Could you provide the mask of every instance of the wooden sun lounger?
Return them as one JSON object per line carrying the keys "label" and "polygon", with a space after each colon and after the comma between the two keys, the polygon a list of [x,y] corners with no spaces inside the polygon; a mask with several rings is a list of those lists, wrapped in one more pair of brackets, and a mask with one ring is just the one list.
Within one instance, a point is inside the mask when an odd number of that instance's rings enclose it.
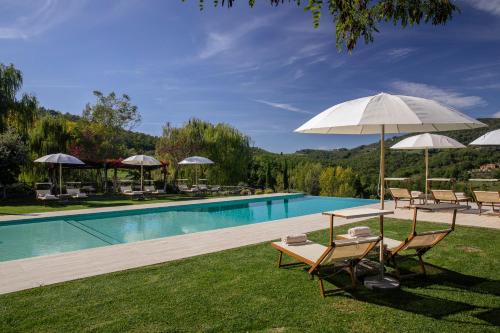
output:
{"label": "wooden sun lounger", "polygon": [[477,205],[478,205],[479,215],[481,215],[481,210],[483,205],[486,204],[490,204],[492,208],[493,212],[494,210],[495,205],[500,205],[500,191],[473,191]]}
{"label": "wooden sun lounger", "polygon": [[86,198],[88,197],[86,193],[79,191],[81,190],[77,188],[75,189],[67,188],[69,189],[66,189],[67,194],[71,196],[71,198],[77,199]]}
{"label": "wooden sun lounger", "polygon": [[405,188],[389,188],[389,190],[393,199],[395,203],[395,208],[397,208],[398,202],[399,201],[409,201],[409,204],[412,205],[414,204],[414,200],[420,198],[420,195],[413,194],[409,189]]}
{"label": "wooden sun lounger", "polygon": [[[454,230],[456,218],[457,210],[465,207],[458,204],[449,204],[443,203],[441,204],[436,204],[416,205],[413,207],[414,211],[412,226],[412,230],[405,240],[401,241],[384,237],[384,244],[386,248],[386,262],[394,267],[398,278],[402,278],[399,268],[398,262],[413,257],[418,257],[420,269],[420,274],[424,275],[426,274],[425,265],[422,256],[430,250],[446,237],[450,233]],[[428,211],[451,210],[453,211],[452,222],[450,228],[430,231],[417,232],[417,212],[419,209]],[[413,253],[405,254],[401,254],[401,252],[406,250],[413,250]],[[416,275],[414,274],[410,274],[405,276]]]}
{"label": "wooden sun lounger", "polygon": [[456,204],[460,204],[462,202],[466,202],[467,206],[470,200],[471,202],[471,198],[466,196],[462,193],[457,193],[452,190],[431,190],[432,193],[434,198],[434,201],[439,204],[441,202],[447,202]]}
{"label": "wooden sun lounger", "polygon": [[[279,268],[292,265],[303,264],[310,266],[308,272],[312,278],[318,277],[321,296],[325,297],[325,291],[323,281],[327,277],[335,275],[343,270],[347,270],[351,277],[351,285],[353,289],[357,285],[355,267],[380,241],[380,237],[369,237],[352,240],[345,240],[333,241],[330,246],[325,246],[309,241],[302,245],[288,245],[282,242],[274,242],[270,244],[279,251],[279,257],[278,266]],[[299,261],[294,263],[283,264],[282,259],[283,253]],[[334,272],[326,276],[321,269],[326,266],[333,266]],[[346,288],[340,288],[332,291],[342,290]]]}

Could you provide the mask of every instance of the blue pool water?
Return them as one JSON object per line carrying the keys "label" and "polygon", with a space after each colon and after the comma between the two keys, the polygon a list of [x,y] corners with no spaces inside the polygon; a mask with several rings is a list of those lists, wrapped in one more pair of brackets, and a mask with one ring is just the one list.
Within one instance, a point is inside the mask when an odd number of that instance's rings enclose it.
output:
{"label": "blue pool water", "polygon": [[119,212],[78,215],[0,223],[0,261],[3,261],[70,251],[177,235],[250,224],[280,219],[369,204],[377,201],[364,199],[304,196],[299,195],[286,200],[274,198],[270,201],[259,199],[234,200],[216,203],[132,210]]}

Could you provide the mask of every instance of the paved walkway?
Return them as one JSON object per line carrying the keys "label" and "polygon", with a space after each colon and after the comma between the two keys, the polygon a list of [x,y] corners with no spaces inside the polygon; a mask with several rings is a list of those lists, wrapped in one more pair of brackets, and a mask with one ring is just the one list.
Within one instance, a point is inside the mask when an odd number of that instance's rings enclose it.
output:
{"label": "paved walkway", "polygon": [[[174,260],[268,241],[279,238],[285,234],[304,233],[328,228],[328,218],[319,214],[304,216],[248,225],[175,236],[131,243],[89,249],[46,256],[29,258],[4,262],[0,262],[0,293],[7,293],[25,289],[128,269],[170,261]],[[480,216],[466,212],[458,214],[456,224],[500,229],[500,218],[496,216]],[[419,220],[450,223],[451,219],[451,213],[421,213]],[[398,209],[394,217],[398,218],[409,219],[411,211],[404,209]],[[363,219],[344,220],[339,218],[335,220],[335,225],[340,225],[356,222]],[[386,208],[392,208],[392,203],[387,203]],[[214,201],[219,199],[209,199]]]}

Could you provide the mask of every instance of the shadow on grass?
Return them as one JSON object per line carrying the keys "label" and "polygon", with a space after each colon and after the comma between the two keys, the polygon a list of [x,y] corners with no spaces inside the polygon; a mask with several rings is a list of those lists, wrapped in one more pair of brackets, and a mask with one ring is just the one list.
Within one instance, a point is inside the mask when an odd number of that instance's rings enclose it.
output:
{"label": "shadow on grass", "polygon": [[[458,321],[454,319],[446,319],[447,316],[472,311],[479,312],[471,315],[487,323],[476,323],[468,321],[465,323],[480,326],[500,326],[500,308],[491,308],[443,298],[432,295],[422,295],[421,290],[438,291],[449,293],[460,293],[464,291],[496,296],[500,296],[500,281],[463,274],[429,264],[425,264],[428,271],[428,276],[415,276],[410,279],[406,279],[401,282],[402,288],[393,291],[379,292],[366,289],[359,283],[357,289],[348,290],[344,297],[351,297],[359,301],[387,307],[442,320]],[[349,284],[349,278],[346,274],[324,279],[335,286],[345,286]],[[412,292],[412,289],[419,289],[419,293]],[[328,297],[338,293],[327,293]],[[414,264],[418,266],[418,262],[414,260]]]}

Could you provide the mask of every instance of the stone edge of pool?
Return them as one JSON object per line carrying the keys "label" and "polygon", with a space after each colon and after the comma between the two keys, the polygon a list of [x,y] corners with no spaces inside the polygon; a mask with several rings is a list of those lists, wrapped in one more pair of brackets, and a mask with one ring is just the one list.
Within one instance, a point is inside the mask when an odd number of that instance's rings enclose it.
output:
{"label": "stone edge of pool", "polygon": [[31,213],[15,215],[0,215],[0,223],[9,223],[21,221],[41,220],[49,218],[59,218],[82,215],[87,215],[105,213],[111,213],[121,211],[137,211],[154,208],[176,207],[226,202],[237,202],[258,201],[264,199],[272,199],[276,200],[290,198],[288,199],[306,196],[304,193],[275,193],[271,194],[256,195],[227,197],[221,197],[205,199],[199,199],[187,200],[179,202],[172,202],[172,201],[156,203],[147,203],[129,206],[116,206],[96,208],[92,208],[37,213]]}

